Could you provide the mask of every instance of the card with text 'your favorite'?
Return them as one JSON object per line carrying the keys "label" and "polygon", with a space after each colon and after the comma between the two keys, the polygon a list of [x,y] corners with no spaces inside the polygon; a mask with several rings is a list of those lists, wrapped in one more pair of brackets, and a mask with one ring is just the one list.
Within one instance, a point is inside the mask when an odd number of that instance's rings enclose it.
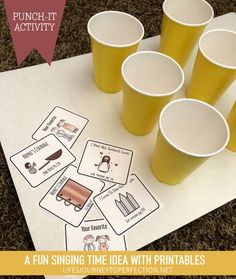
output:
{"label": "card with text 'your favorite'", "polygon": [[125,237],[124,235],[120,236],[114,233],[110,226],[104,218],[89,220],[85,219],[80,226],[76,228],[69,225],[65,225],[65,233],[66,249],[76,251],[74,250],[83,251],[123,251],[127,250]]}
{"label": "card with text 'your favorite'", "polygon": [[51,133],[55,135],[67,148],[71,148],[87,124],[88,123],[88,119],[58,106],[56,106],[37,129],[32,136],[32,138],[37,140]]}

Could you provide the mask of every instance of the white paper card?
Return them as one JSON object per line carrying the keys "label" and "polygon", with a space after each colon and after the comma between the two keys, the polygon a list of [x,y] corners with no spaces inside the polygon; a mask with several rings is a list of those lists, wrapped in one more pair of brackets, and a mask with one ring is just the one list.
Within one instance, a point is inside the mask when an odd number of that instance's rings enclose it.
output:
{"label": "white paper card", "polygon": [[58,106],[56,106],[50,113],[35,132],[32,136],[32,138],[37,140],[51,133],[55,135],[66,147],[71,148],[87,124],[88,123],[88,119]]}
{"label": "white paper card", "polygon": [[112,145],[91,140],[90,139],[87,143],[78,168],[78,173],[106,181],[111,182],[122,184],[125,184],[127,181],[133,155],[133,151],[129,150],[125,148],[119,147]]}
{"label": "white paper card", "polygon": [[68,149],[52,134],[47,136],[29,146],[21,151],[10,157],[10,160],[32,187],[36,187],[58,172],[71,163],[76,159]]}
{"label": "white paper card", "polygon": [[105,184],[101,181],[84,176],[78,174],[75,166],[69,166],[65,171],[59,178],[39,203],[40,206],[59,218],[70,224],[74,226],[78,226],[83,220],[93,205],[93,201],[92,198],[101,191]]}
{"label": "white paper card", "polygon": [[129,178],[129,182],[125,185],[121,185],[117,184],[113,186],[94,197],[94,201],[96,205],[111,226],[118,235],[122,234],[148,216],[160,207],[158,202],[135,174],[132,174]]}
{"label": "white paper card", "polygon": [[95,219],[93,220],[84,220],[79,227],[76,228],[67,224],[65,227],[65,232],[66,250],[79,251],[123,251],[127,250],[126,247],[125,235],[120,236],[114,233],[114,232],[109,225],[105,219]]}

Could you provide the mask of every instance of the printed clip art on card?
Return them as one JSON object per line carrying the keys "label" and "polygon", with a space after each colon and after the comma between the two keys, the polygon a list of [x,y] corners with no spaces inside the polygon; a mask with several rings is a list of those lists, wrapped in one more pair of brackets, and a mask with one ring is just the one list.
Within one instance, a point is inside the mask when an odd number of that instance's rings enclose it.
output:
{"label": "printed clip art on card", "polygon": [[74,226],[78,226],[83,220],[93,205],[92,198],[101,191],[105,184],[101,181],[84,176],[78,174],[75,166],[69,166],[50,189],[43,198],[40,202],[40,206],[45,209],[49,212],[68,223]]}
{"label": "printed clip art on card", "polygon": [[86,145],[83,155],[78,168],[78,173],[98,179],[102,180],[121,184],[125,184],[127,181],[133,155],[133,151],[128,149],[107,144],[91,140],[89,140]]}
{"label": "printed clip art on card", "polygon": [[108,222],[113,229],[119,236],[137,224],[160,207],[158,202],[135,174],[132,174],[129,179],[128,183],[126,185],[122,185],[116,184],[94,197],[94,201],[96,205]]}
{"label": "printed clip art on card", "polygon": [[37,140],[51,133],[55,135],[67,148],[71,148],[87,124],[89,120],[84,117],[57,106],[50,113],[39,127],[32,136],[32,138]]}
{"label": "printed clip art on card", "polygon": [[90,251],[122,251],[127,250],[125,237],[124,235],[120,236],[114,233],[107,221],[103,218],[91,220],[87,220],[87,216],[85,221],[83,221],[80,226],[76,228],[69,225],[65,225],[66,248],[67,250]]}
{"label": "printed clip art on card", "polygon": [[10,160],[32,187],[36,187],[45,181],[68,165],[74,161],[75,161],[75,157],[65,147],[54,135],[51,134],[29,146],[21,151],[10,157]]}

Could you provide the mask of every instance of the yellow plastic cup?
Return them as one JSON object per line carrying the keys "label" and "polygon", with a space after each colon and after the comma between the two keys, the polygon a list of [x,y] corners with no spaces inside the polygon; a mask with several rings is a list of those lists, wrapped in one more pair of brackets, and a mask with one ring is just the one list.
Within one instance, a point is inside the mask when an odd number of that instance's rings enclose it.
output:
{"label": "yellow plastic cup", "polygon": [[217,102],[224,92],[235,79],[236,75],[236,32],[222,29],[218,29],[209,31],[204,34],[199,41],[199,48],[195,63],[192,74],[192,77],[188,88],[187,95],[190,98],[195,98],[206,102],[213,105]]}
{"label": "yellow plastic cup", "polygon": [[210,22],[214,15],[214,12],[212,8],[209,3],[204,0],[165,0],[163,4],[163,14],[161,31],[160,52],[170,56],[178,62],[180,66],[184,67],[200,36],[208,23]]}
{"label": "yellow plastic cup", "polygon": [[227,121],[229,126],[230,132],[230,138],[229,142],[227,146],[228,149],[234,152],[236,152],[236,102],[235,102],[231,110],[231,111],[228,116]]}
{"label": "yellow plastic cup", "polygon": [[151,132],[156,124],[161,110],[170,100],[176,92],[180,90],[184,81],[184,73],[180,66],[171,58],[161,53],[150,51],[140,51],[128,57],[124,62],[122,66],[123,88],[123,102],[122,121],[125,128],[134,135],[145,135]]}
{"label": "yellow plastic cup", "polygon": [[87,27],[90,38],[93,58],[94,76],[97,87],[103,91],[109,93],[114,93],[119,91],[122,89],[121,66],[126,57],[133,53],[137,50],[138,46],[144,35],[144,28],[141,22],[137,19],[129,14],[117,11],[106,11],[94,15],[89,21]]}
{"label": "yellow plastic cup", "polygon": [[159,130],[152,160],[151,166],[153,174],[160,182],[171,185],[180,183],[209,158],[221,152],[227,145],[229,138],[229,129],[226,121],[219,111],[210,105],[201,101],[193,99],[179,99],[168,104],[161,112],[159,122]]}

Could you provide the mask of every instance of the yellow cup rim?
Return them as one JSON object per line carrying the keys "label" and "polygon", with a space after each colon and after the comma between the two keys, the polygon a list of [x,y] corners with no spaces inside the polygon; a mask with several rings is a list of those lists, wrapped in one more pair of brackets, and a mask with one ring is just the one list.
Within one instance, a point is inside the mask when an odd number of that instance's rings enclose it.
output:
{"label": "yellow cup rim", "polygon": [[[153,51],[139,51],[130,55],[124,60],[122,64],[121,71],[123,79],[132,89],[141,94],[147,96],[154,97],[164,97],[172,95],[179,91],[182,86],[184,82],[184,74],[183,70],[180,66],[174,59],[169,56],[159,52]],[[129,82],[126,78],[124,73],[124,69],[125,65],[129,59],[133,57],[133,56],[142,55],[143,53],[148,54],[146,53],[154,54],[156,55],[165,57],[169,60],[170,60],[177,66],[181,73],[181,81],[178,87],[170,92],[166,93],[159,94],[155,94],[143,91],[138,89]]]}
{"label": "yellow cup rim", "polygon": [[[100,12],[92,16],[89,20],[87,24],[87,30],[90,36],[95,40],[101,44],[107,46],[117,48],[123,48],[130,47],[139,43],[143,38],[145,31],[144,32],[144,27],[140,20],[139,20],[135,17],[127,13],[119,11],[102,11],[104,12]],[[101,40],[94,36],[92,31],[91,30],[90,25],[92,21],[94,19],[102,14],[108,14],[106,13],[121,14],[122,14],[135,20],[140,26],[142,31],[140,37],[135,41],[129,44],[117,45],[119,44],[113,44],[107,43]]]}
{"label": "yellow cup rim", "polygon": [[230,66],[226,65],[216,62],[207,55],[203,50],[201,45],[202,39],[210,33],[221,31],[222,31],[234,34],[236,35],[236,32],[231,30],[225,29],[212,29],[214,30],[210,30],[204,33],[200,38],[198,43],[199,49],[201,53],[207,60],[216,65],[222,68],[230,69],[234,70],[236,69],[236,65],[234,66]]}
{"label": "yellow cup rim", "polygon": [[[219,153],[225,149],[229,141],[230,135],[230,131],[227,122],[222,114],[214,107],[209,104],[202,101],[196,99],[186,98],[183,98],[179,99],[172,101],[165,106],[162,110],[160,114],[159,121],[159,128],[163,136],[168,143],[174,148],[184,154],[192,157],[203,158],[208,158],[213,156]],[[206,154],[199,154],[191,152],[186,151],[179,147],[175,144],[169,139],[168,138],[163,130],[162,121],[163,115],[165,111],[167,108],[175,103],[180,102],[184,102],[196,102],[200,103],[205,106],[209,107],[209,108],[217,113],[220,117],[224,123],[226,128],[227,135],[226,140],[224,144],[221,148],[214,152]]]}
{"label": "yellow cup rim", "polygon": [[185,26],[194,27],[198,27],[206,25],[211,21],[214,16],[214,11],[212,7],[207,1],[203,0],[200,0],[203,2],[210,8],[211,12],[211,16],[208,20],[201,23],[192,24],[190,23],[183,22],[179,20],[176,19],[168,14],[165,8],[166,2],[169,0],[165,0],[162,6],[163,8],[163,12],[164,10],[165,15],[173,21],[181,25]]}

